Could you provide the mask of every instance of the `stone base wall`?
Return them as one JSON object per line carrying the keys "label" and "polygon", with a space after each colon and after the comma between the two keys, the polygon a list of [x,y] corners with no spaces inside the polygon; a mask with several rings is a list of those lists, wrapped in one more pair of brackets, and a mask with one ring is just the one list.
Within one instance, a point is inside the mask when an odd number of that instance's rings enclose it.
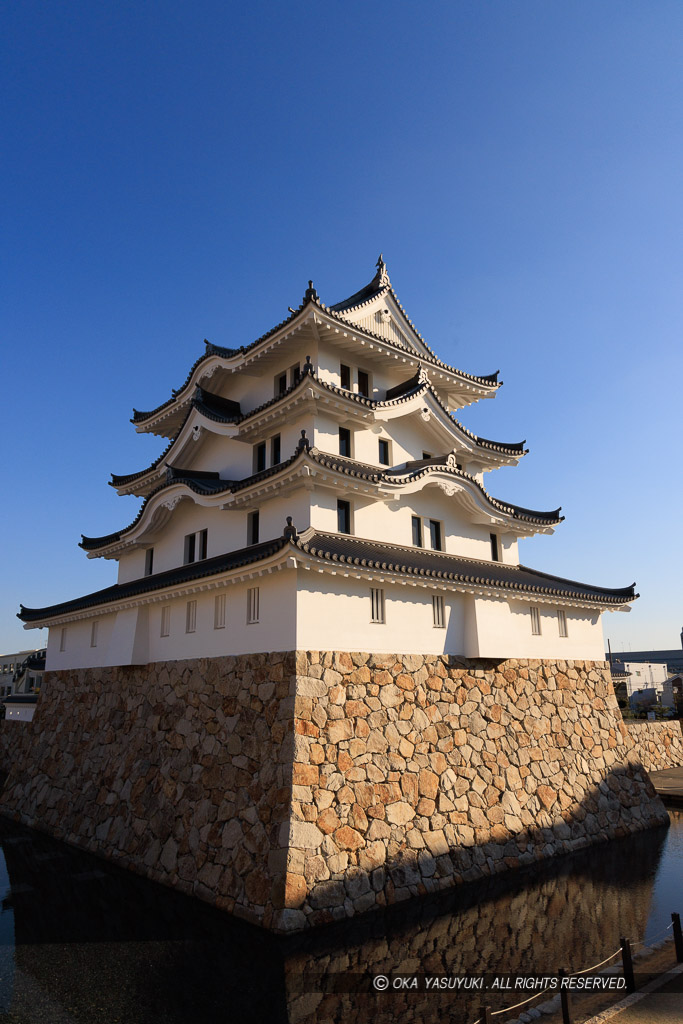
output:
{"label": "stone base wall", "polygon": [[290,652],[47,674],[33,723],[3,723],[0,729],[0,767],[6,774],[0,812],[277,931],[300,930],[668,821],[619,714],[606,663],[534,661],[470,662],[446,656]]}
{"label": "stone base wall", "polygon": [[282,826],[290,815],[295,655],[265,654],[125,667],[47,673],[32,723],[3,722],[0,727],[0,765],[9,775],[0,799],[0,813],[111,859],[147,877],[195,895],[270,928],[283,885],[287,851],[280,847]]}
{"label": "stone base wall", "polygon": [[298,655],[292,817],[289,840],[286,907],[279,919],[280,928],[304,928],[570,851],[668,821],[668,815],[634,754],[632,742],[620,714],[606,663],[520,660],[469,662],[444,656],[341,654],[312,652]]}
{"label": "stone base wall", "polygon": [[633,756],[649,771],[654,771],[683,766],[683,740],[682,723],[678,721],[665,722],[627,721],[627,727],[634,746]]}

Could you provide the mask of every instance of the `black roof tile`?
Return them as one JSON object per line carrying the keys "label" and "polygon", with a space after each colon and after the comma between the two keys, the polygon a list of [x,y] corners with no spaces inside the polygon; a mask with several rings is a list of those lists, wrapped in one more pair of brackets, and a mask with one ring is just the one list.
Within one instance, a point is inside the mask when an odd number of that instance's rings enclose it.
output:
{"label": "black roof tile", "polygon": [[427,578],[436,582],[489,587],[513,593],[579,600],[605,605],[618,605],[636,599],[635,585],[619,589],[599,588],[538,571],[527,567],[473,559],[413,547],[399,546],[338,534],[314,533],[307,540],[282,537],[160,573],[113,586],[79,598],[44,608],[29,608],[21,605],[18,617],[27,623],[109,604],[225,572],[269,558],[290,543],[312,557],[367,569]]}

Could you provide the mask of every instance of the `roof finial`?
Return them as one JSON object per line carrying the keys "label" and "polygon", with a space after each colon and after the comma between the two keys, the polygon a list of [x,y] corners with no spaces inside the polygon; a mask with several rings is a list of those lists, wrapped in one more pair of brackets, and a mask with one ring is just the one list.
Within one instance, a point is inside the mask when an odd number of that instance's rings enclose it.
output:
{"label": "roof finial", "polygon": [[312,280],[309,280],[308,284],[308,288],[305,293],[304,297],[304,301],[314,300],[318,300],[318,294],[316,290],[313,286]]}
{"label": "roof finial", "polygon": [[376,280],[378,288],[390,286],[390,282],[388,273],[382,252],[380,254],[376,264],[377,269]]}
{"label": "roof finial", "polygon": [[306,435],[306,430],[302,428],[301,432],[301,436],[297,444],[295,455],[303,451],[309,452],[311,447],[310,442]]}
{"label": "roof finial", "polygon": [[293,516],[286,516],[286,525],[283,532],[284,537],[289,540],[296,541],[298,537],[297,531],[295,526],[293,526]]}

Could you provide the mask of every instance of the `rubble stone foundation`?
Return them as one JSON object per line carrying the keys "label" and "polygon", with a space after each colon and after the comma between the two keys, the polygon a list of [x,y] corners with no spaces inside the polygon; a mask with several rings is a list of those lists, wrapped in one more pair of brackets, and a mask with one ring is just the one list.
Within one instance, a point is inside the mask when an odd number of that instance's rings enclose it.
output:
{"label": "rubble stone foundation", "polygon": [[3,723],[0,732],[0,766],[8,776],[0,799],[0,812],[276,931],[299,930],[644,829],[668,821],[621,718],[605,662],[519,660],[470,662],[448,656],[313,652],[288,652],[48,674],[33,723]]}

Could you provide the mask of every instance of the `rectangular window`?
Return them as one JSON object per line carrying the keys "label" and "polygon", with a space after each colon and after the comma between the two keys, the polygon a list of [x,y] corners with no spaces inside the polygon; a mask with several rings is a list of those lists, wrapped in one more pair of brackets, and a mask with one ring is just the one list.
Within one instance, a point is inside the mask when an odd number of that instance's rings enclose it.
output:
{"label": "rectangular window", "polygon": [[301,378],[300,367],[298,363],[290,368],[290,385],[292,387],[298,383]]}
{"label": "rectangular window", "polygon": [[339,455],[350,458],[351,456],[351,433],[350,429],[339,427]]}
{"label": "rectangular window", "polygon": [[208,540],[208,530],[204,529],[197,534],[197,538],[198,560],[203,560],[207,558]]}
{"label": "rectangular window", "polygon": [[249,513],[248,518],[248,544],[251,545],[259,543],[259,510]]}
{"label": "rectangular window", "polygon": [[186,633],[192,633],[196,631],[196,618],[197,604],[196,600],[189,600],[186,605]]}
{"label": "rectangular window", "polygon": [[385,605],[384,590],[379,588],[371,588],[371,623],[385,623]]}
{"label": "rectangular window", "polygon": [[226,594],[216,595],[214,602],[214,629],[220,629],[225,628],[226,622]]}
{"label": "rectangular window", "polygon": [[[66,649],[67,627],[63,627],[60,632],[60,646],[59,648],[60,652],[64,652]],[[10,669],[14,668],[10,664]]]}
{"label": "rectangular window", "polygon": [[359,370],[358,373],[358,394],[369,398],[369,390],[370,386],[369,381],[369,373]]}
{"label": "rectangular window", "polygon": [[445,619],[444,598],[440,595],[433,595],[432,599],[433,611],[433,626],[439,628],[445,628]]}
{"label": "rectangular window", "polygon": [[499,540],[497,534],[491,532],[490,537],[491,553],[491,557],[492,561],[500,561]]}
{"label": "rectangular window", "polygon": [[539,608],[535,606],[531,606],[530,610],[531,620],[531,631],[533,635],[541,635],[541,625]]}
{"label": "rectangular window", "polygon": [[153,561],[154,549],[150,548],[145,551],[145,576],[150,576],[153,572]]}
{"label": "rectangular window", "polygon": [[277,435],[271,439],[271,466],[274,466],[280,463],[281,459],[281,440],[280,435]]}
{"label": "rectangular window", "polygon": [[422,519],[418,516],[412,516],[412,542],[414,546],[422,547],[423,545]]}
{"label": "rectangular window", "polygon": [[351,390],[351,371],[349,366],[342,364],[340,366],[340,375],[341,387],[347,390]]}
{"label": "rectangular window", "polygon": [[170,635],[171,606],[164,606],[161,610],[161,614],[160,637],[166,637]]}
{"label": "rectangular window", "polygon": [[279,396],[285,393],[287,389],[287,376],[286,372],[279,375],[275,378],[275,395]]}
{"label": "rectangular window", "polygon": [[390,465],[390,445],[388,440],[383,439],[379,439],[379,463],[382,465]]}
{"label": "rectangular window", "polygon": [[98,633],[99,621],[95,620],[91,626],[91,631],[90,648],[97,648],[98,638]]}
{"label": "rectangular window", "polygon": [[254,450],[253,467],[255,473],[261,472],[266,469],[266,443],[263,442],[255,446]]}
{"label": "rectangular window", "polygon": [[559,635],[561,637],[567,637],[568,635],[567,619],[565,611],[559,608],[557,612]]}
{"label": "rectangular window", "polygon": [[438,551],[442,550],[442,539],[441,524],[439,521],[429,520],[430,547],[434,550]]}
{"label": "rectangular window", "polygon": [[351,512],[350,503],[342,500],[337,500],[337,517],[338,523],[337,528],[339,533],[350,534],[351,532],[351,525],[350,521],[351,517]]}
{"label": "rectangular window", "polygon": [[259,622],[259,587],[249,588],[247,592],[247,624],[254,624]]}
{"label": "rectangular window", "polygon": [[190,564],[196,560],[196,535],[193,533],[185,536],[184,549],[184,564]]}

